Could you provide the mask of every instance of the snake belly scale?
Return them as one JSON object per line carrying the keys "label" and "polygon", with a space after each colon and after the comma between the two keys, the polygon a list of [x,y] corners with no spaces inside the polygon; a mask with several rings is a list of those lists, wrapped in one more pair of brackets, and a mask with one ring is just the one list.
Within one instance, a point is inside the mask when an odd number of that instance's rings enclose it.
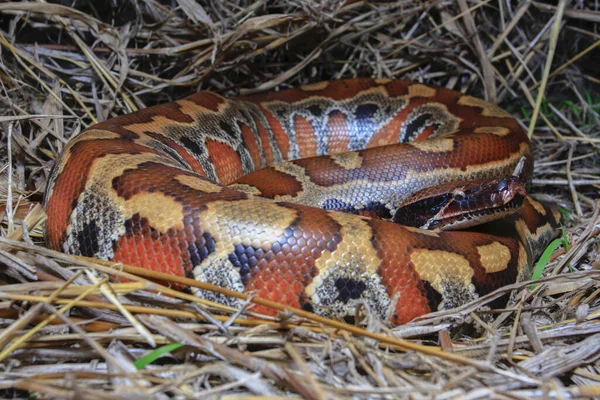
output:
{"label": "snake belly scale", "polygon": [[[186,276],[336,318],[353,316],[358,302],[393,325],[405,323],[432,310],[459,305],[527,276],[534,258],[555,235],[560,218],[556,210],[527,197],[520,211],[488,228],[469,231],[427,231],[368,216],[371,209],[384,217],[393,217],[394,211],[411,193],[433,185],[511,175],[519,161],[524,160],[522,176],[530,177],[533,166],[529,141],[517,122],[506,112],[491,103],[461,93],[411,82],[392,80],[356,79],[326,82],[248,97],[228,98],[209,92],[200,92],[182,100],[145,109],[99,123],[69,141],[52,170],[45,198],[47,214],[47,240],[50,247],[69,253],[116,261],[181,276]],[[196,295],[235,306],[237,301],[197,289]],[[274,311],[257,306],[256,311],[270,314]],[[350,208],[356,212],[338,212]]]}

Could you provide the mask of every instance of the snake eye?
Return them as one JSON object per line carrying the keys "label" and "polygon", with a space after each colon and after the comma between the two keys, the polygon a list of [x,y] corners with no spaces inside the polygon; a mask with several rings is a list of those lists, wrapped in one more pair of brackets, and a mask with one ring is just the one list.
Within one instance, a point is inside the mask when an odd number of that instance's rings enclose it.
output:
{"label": "snake eye", "polygon": [[461,201],[465,199],[466,198],[465,194],[462,190],[456,189],[453,193],[452,195],[454,200],[459,201]]}
{"label": "snake eye", "polygon": [[503,179],[499,181],[497,185],[497,191],[500,192],[501,192],[508,189],[508,183],[506,179]]}

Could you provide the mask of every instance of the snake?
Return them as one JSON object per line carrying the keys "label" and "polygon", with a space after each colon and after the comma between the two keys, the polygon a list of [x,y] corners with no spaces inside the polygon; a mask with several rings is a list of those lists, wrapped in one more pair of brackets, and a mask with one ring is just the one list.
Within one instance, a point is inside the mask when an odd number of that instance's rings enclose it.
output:
{"label": "snake", "polygon": [[[560,230],[560,214],[556,207],[531,198],[525,190],[534,169],[531,144],[515,117],[496,105],[458,91],[402,80],[359,78],[309,84],[291,89],[234,97],[203,90],[183,99],[111,118],[87,128],[67,142],[50,172],[44,201],[47,246],[63,252],[118,262],[205,282],[332,318],[353,319],[360,308],[391,325],[404,324],[433,311],[456,307],[477,299],[501,287],[529,277],[534,261]],[[181,288],[205,299],[239,307],[241,300],[201,288]],[[273,316],[276,311],[258,304],[251,310]],[[488,304],[500,308],[505,296]]]}

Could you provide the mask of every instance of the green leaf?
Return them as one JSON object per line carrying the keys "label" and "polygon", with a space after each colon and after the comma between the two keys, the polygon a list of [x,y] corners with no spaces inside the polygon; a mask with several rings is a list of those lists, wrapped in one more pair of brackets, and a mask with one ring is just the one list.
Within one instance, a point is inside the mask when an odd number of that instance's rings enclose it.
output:
{"label": "green leaf", "polygon": [[[549,261],[551,256],[558,247],[563,241],[563,238],[557,238],[550,243],[546,248],[540,257],[534,269],[532,276],[532,280],[537,280],[541,278],[542,273]],[[530,288],[532,291],[535,287],[535,285],[531,285]]]}
{"label": "green leaf", "polygon": [[172,343],[160,347],[142,357],[134,362],[134,366],[139,370],[152,363],[164,355],[179,348],[185,346],[180,343]]}
{"label": "green leaf", "polygon": [[559,205],[558,206],[559,211],[563,216],[563,221],[566,220],[570,220],[572,216],[573,212],[569,209],[566,208]]}
{"label": "green leaf", "polygon": [[561,240],[566,253],[567,252],[569,251],[569,247],[568,238],[566,234],[566,230],[565,230],[564,226],[561,225],[561,233],[562,231]]}

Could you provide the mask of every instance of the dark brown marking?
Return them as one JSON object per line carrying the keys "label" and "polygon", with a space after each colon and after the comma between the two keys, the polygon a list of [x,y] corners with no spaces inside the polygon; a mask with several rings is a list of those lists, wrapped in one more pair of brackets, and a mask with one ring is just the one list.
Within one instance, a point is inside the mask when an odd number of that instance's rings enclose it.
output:
{"label": "dark brown marking", "polygon": [[249,185],[260,190],[262,198],[263,197],[274,199],[278,196],[290,195],[293,197],[297,196],[303,189],[301,183],[296,180],[296,178],[288,174],[276,170],[272,168],[265,168],[248,175],[246,175],[237,180],[236,183],[245,184]]}

